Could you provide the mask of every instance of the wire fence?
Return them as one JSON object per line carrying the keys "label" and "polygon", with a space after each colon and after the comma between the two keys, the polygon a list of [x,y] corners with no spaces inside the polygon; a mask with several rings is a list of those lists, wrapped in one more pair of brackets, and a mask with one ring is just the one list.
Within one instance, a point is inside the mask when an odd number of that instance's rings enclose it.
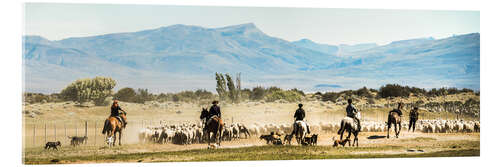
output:
{"label": "wire fence", "polygon": [[[72,136],[82,137],[87,136],[87,141],[83,145],[92,146],[105,146],[105,134],[102,134],[102,129],[104,125],[104,120],[82,120],[80,121],[37,121],[26,123],[24,123],[23,131],[23,144],[24,148],[44,147],[47,142],[53,142],[60,141],[62,146],[70,146]],[[184,123],[187,121],[175,120],[160,120],[151,119],[147,120],[143,120],[127,121],[128,123],[122,134],[122,144],[138,143],[138,135],[139,129],[149,127],[158,127],[165,124],[169,125],[174,124]],[[234,117],[223,119],[229,123],[234,122]]]}

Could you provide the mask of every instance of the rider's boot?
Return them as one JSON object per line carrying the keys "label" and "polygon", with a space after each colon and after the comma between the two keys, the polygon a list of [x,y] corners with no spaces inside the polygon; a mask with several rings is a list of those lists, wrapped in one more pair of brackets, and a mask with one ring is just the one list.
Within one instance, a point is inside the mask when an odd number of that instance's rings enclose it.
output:
{"label": "rider's boot", "polygon": [[307,129],[307,134],[310,134],[310,130],[309,125],[306,125]]}

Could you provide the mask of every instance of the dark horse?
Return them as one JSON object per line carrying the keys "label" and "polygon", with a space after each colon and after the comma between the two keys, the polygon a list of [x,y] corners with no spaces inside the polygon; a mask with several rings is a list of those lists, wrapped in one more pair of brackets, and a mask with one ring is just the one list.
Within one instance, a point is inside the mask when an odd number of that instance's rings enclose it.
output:
{"label": "dark horse", "polygon": [[[106,133],[106,141],[108,145],[111,145],[110,141],[112,137],[112,145],[115,146],[116,138],[116,134],[118,131],[119,135],[119,145],[121,145],[122,130],[125,128],[122,122],[119,121],[116,117],[112,116],[109,117],[109,118],[105,120],[104,126],[102,131],[102,135]],[[126,121],[126,112],[123,112],[119,114],[123,119],[123,121]]]}
{"label": "dark horse", "polygon": [[[389,134],[391,126],[392,123],[394,125],[394,129],[396,134],[396,137],[397,139],[401,130],[401,118],[396,111],[392,110],[394,111],[390,111],[389,114],[387,124],[388,127],[387,132],[387,138],[389,138]],[[399,124],[399,128],[398,126]]]}
{"label": "dark horse", "polygon": [[[353,118],[349,117],[344,117],[341,122],[339,131],[337,132],[340,136],[340,140],[342,140],[344,131],[347,130],[348,132],[348,136],[345,138],[350,139],[351,133],[354,135],[354,139],[352,145],[356,144],[356,146],[359,146],[358,139],[359,129],[357,124],[354,120]],[[351,144],[349,141],[349,145],[351,146]]]}
{"label": "dark horse", "polygon": [[[209,118],[208,123],[203,129],[205,135],[202,135],[208,137],[208,145],[210,145],[211,139],[211,135],[209,134],[213,133],[214,141],[215,142],[219,145],[220,145],[221,140],[222,136],[222,132],[224,125],[223,120],[216,116],[214,117]],[[206,119],[209,115],[209,113],[207,109],[205,108],[203,108],[201,112],[200,118],[202,119]]]}

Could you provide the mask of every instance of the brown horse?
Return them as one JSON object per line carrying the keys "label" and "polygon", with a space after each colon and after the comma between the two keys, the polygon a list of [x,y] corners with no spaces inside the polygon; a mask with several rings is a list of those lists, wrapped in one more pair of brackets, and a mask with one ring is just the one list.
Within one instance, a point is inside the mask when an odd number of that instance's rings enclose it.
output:
{"label": "brown horse", "polygon": [[[115,146],[116,138],[116,134],[118,131],[119,135],[119,145],[121,145],[122,130],[125,128],[124,124],[117,119],[116,117],[110,116],[109,118],[105,120],[104,126],[103,129],[102,134],[105,134],[106,132],[106,140],[108,143],[108,145],[111,145],[110,141],[112,140],[112,145]],[[123,119],[123,121],[126,121],[126,112],[123,112],[119,114]]]}
{"label": "brown horse", "polygon": [[397,114],[399,113],[391,111],[389,114],[387,124],[388,127],[387,132],[387,138],[389,138],[389,134],[391,126],[392,123],[394,125],[394,129],[396,134],[396,137],[397,139],[401,130],[401,117]]}
{"label": "brown horse", "polygon": [[[222,132],[224,125],[223,121],[221,118],[217,117],[212,117],[207,121],[209,122],[203,130],[206,135],[203,135],[209,138],[208,139],[207,141],[209,146],[210,146],[211,139],[211,135],[209,134],[213,133],[214,141],[215,142],[216,142],[219,146],[222,138]],[[200,118],[204,118],[208,117],[208,113],[209,114],[206,108],[203,108],[201,114]]]}

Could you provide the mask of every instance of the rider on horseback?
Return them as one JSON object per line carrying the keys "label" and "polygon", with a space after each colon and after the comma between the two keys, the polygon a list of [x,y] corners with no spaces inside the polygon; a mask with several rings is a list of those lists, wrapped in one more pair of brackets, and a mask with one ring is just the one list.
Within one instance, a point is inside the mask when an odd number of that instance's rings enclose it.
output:
{"label": "rider on horseback", "polygon": [[220,107],[216,104],[218,104],[218,101],[216,100],[211,103],[213,104],[209,110],[208,116],[206,118],[205,123],[205,127],[207,126],[212,119],[210,118],[214,117],[218,117],[220,120],[221,116]]}
{"label": "rider on horseback", "polygon": [[120,112],[118,111],[122,111],[124,112],[126,111],[122,110],[118,104],[118,100],[114,100],[112,105],[111,108],[111,113],[110,117],[114,117],[118,119],[122,124],[123,122],[124,127],[126,126],[127,122],[120,116]]}
{"label": "rider on horseback", "polygon": [[361,129],[361,125],[359,120],[356,116],[358,112],[357,110],[352,103],[352,99],[348,99],[348,106],[346,108],[347,117],[353,118],[358,126],[358,131],[362,130]]}
{"label": "rider on horseback", "polygon": [[[304,119],[305,117],[305,112],[303,108],[302,109],[303,104],[298,104],[299,107],[296,111],[294,115],[295,120],[293,130],[293,134],[295,134],[297,129],[297,125],[298,126],[296,122],[299,121],[303,121],[305,123]],[[308,135],[310,132],[309,125],[306,123],[307,131]]]}

